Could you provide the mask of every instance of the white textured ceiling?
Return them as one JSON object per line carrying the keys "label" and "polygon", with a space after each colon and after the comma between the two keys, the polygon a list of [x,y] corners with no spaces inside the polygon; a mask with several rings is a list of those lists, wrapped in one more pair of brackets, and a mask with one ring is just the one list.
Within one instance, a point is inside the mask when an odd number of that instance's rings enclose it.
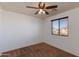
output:
{"label": "white textured ceiling", "polygon": [[4,7],[2,8],[10,11],[12,11],[24,14],[36,17],[43,19],[48,17],[51,16],[52,16],[59,13],[70,10],[71,9],[79,7],[79,3],[77,2],[46,2],[45,1],[46,5],[50,6],[51,5],[58,5],[57,11],[51,10],[46,10],[51,14],[49,15],[44,15],[46,14],[41,15],[37,14],[39,15],[34,15],[34,13],[38,10],[34,9],[30,9],[25,7],[26,6],[37,6],[38,2],[0,2],[0,6]]}

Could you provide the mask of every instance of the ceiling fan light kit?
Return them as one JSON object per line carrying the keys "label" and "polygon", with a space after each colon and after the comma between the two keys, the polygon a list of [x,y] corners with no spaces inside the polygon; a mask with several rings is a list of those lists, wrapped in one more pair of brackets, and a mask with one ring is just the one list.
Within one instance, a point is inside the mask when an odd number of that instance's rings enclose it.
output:
{"label": "ceiling fan light kit", "polygon": [[42,9],[40,9],[39,12],[39,14],[45,14],[45,11]]}
{"label": "ceiling fan light kit", "polygon": [[37,7],[25,6],[28,8],[39,9],[39,10],[35,12],[35,16],[37,14],[44,14],[49,15],[49,12],[47,10],[51,9],[55,9],[55,11],[58,6],[56,5],[48,6],[47,7],[45,3],[39,2],[38,5],[38,7]]}

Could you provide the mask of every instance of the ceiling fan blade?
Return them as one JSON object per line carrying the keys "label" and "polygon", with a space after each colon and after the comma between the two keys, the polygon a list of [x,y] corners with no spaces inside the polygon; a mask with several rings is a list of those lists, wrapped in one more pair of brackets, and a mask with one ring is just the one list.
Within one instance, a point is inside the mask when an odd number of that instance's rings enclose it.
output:
{"label": "ceiling fan blade", "polygon": [[49,15],[49,14],[45,9],[45,14]]}
{"label": "ceiling fan blade", "polygon": [[40,9],[36,7],[26,6],[28,8],[38,9]]}
{"label": "ceiling fan blade", "polygon": [[41,8],[41,2],[39,2],[38,7]]}
{"label": "ceiling fan blade", "polygon": [[45,2],[42,7],[43,10],[45,7]]}
{"label": "ceiling fan blade", "polygon": [[36,10],[35,15],[38,14],[39,11],[37,11]]}
{"label": "ceiling fan blade", "polygon": [[57,7],[59,6],[55,5],[53,6],[47,6],[46,9],[58,8]]}

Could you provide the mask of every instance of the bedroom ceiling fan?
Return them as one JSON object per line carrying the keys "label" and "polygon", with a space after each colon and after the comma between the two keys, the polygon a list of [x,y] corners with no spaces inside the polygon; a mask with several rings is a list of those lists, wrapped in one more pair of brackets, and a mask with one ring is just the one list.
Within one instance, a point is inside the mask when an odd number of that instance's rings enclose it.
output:
{"label": "bedroom ceiling fan", "polygon": [[49,15],[49,12],[45,10],[54,9],[55,11],[58,6],[56,5],[46,6],[46,4],[41,2],[40,2],[38,3],[38,7],[26,6],[26,8],[30,8],[37,9],[39,10],[35,12],[35,16],[37,14],[44,14]]}

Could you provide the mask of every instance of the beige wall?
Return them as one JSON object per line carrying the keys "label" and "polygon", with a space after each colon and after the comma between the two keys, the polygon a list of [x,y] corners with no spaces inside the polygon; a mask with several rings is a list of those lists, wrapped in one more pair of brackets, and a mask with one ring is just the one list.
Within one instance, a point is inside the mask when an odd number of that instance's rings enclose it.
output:
{"label": "beige wall", "polygon": [[13,12],[2,10],[0,14],[0,18],[1,18],[3,19],[0,19],[1,23],[0,22],[1,26],[0,24],[0,30],[2,29],[2,31],[0,31],[0,35],[1,36],[0,39],[0,52],[5,52],[6,51],[15,49],[27,46],[38,43],[42,42],[41,41],[41,36],[40,38],[41,34],[42,20],[41,20],[37,18],[25,15]]}
{"label": "beige wall", "polygon": [[[55,46],[59,48],[69,52],[78,56],[79,56],[79,8],[77,8],[72,10],[71,10],[57,15],[49,17],[49,18],[44,21],[44,42],[45,42],[53,46]],[[69,16],[69,37],[65,37],[61,36],[51,35],[51,20],[58,18],[65,17],[65,16]]]}

